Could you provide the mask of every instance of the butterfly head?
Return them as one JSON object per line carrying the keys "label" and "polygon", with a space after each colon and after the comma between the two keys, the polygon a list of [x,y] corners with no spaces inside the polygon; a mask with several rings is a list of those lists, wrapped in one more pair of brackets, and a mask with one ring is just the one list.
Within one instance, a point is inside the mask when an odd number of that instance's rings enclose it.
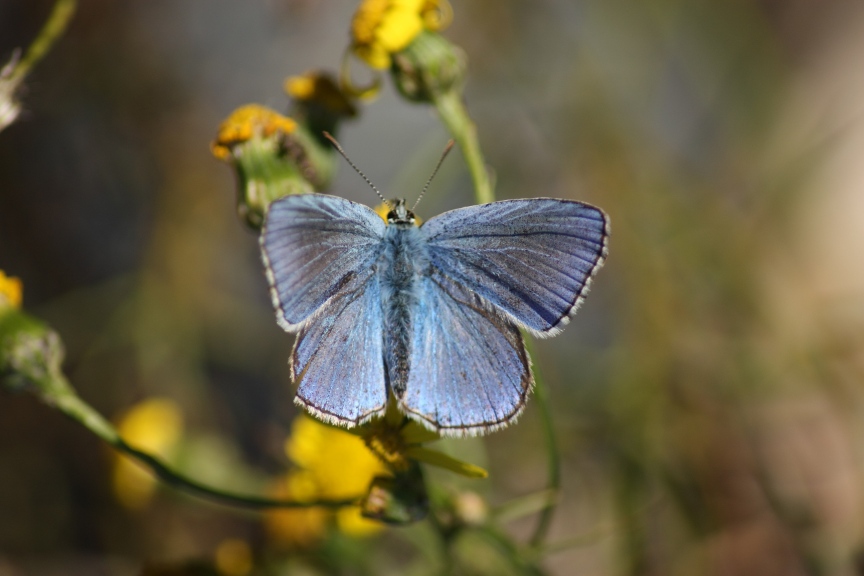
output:
{"label": "butterfly head", "polygon": [[389,202],[393,208],[387,213],[386,220],[389,225],[416,225],[416,218],[413,212],[407,208],[405,199],[395,199]]}

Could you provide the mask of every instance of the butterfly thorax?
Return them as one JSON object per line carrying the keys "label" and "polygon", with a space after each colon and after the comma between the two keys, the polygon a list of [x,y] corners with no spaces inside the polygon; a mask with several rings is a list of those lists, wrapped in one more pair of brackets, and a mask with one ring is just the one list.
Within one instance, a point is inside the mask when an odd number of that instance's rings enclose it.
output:
{"label": "butterfly thorax", "polygon": [[[410,345],[415,318],[420,304],[420,284],[429,267],[429,259],[426,244],[419,229],[412,222],[404,221],[399,221],[388,226],[384,237],[382,254],[378,267],[382,298],[382,310],[385,324],[384,333],[385,369],[389,386],[397,397],[403,396],[407,382],[410,362]],[[396,210],[401,205],[396,203]]]}

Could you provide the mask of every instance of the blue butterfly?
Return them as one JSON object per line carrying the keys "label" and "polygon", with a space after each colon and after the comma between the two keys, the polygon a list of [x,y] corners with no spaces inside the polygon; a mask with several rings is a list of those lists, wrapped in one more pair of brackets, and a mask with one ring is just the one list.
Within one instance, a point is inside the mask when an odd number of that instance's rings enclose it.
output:
{"label": "blue butterfly", "polygon": [[291,359],[292,379],[299,384],[295,402],[326,422],[352,427],[384,414],[388,401],[395,401],[403,413],[445,436],[477,435],[506,426],[521,413],[533,384],[530,363],[519,328],[541,338],[557,334],[579,306],[607,253],[609,219],[602,210],[576,201],[547,198],[509,200],[452,210],[419,225],[403,200],[390,201],[386,222],[369,207],[328,194],[289,195],[272,203],[259,241],[279,325],[297,336]]}

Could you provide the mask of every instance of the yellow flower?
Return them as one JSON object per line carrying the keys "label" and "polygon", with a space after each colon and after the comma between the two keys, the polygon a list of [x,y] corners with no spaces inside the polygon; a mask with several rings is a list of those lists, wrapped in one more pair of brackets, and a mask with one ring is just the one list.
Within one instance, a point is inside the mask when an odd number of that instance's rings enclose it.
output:
{"label": "yellow flower", "polygon": [[[175,447],[182,433],[183,419],[180,409],[173,400],[162,398],[151,398],[132,407],[120,420],[117,426],[119,432],[124,441],[136,448],[166,458]],[[113,486],[116,497],[122,504],[131,509],[140,509],[148,504],[156,487],[156,479],[137,463],[125,456],[118,454],[113,473]]]}
{"label": "yellow flower", "polygon": [[425,517],[427,499],[418,462],[441,467],[472,478],[484,478],[488,475],[482,468],[462,462],[442,453],[425,448],[423,443],[439,439],[438,435],[402,415],[391,401],[385,416],[348,431],[322,423],[306,415],[299,416],[294,422],[291,435],[285,446],[286,454],[298,467],[278,482],[272,492],[275,497],[309,502],[321,499],[335,501],[357,499],[358,505],[344,506],[335,512],[321,507],[285,509],[268,512],[265,523],[269,534],[274,541],[293,547],[311,547],[323,539],[332,521],[341,532],[357,537],[366,536],[380,531],[382,524],[367,518],[364,514],[392,523],[407,523]]}
{"label": "yellow flower", "polygon": [[373,477],[388,472],[382,462],[367,448],[362,440],[340,429],[323,424],[311,417],[303,416],[294,420],[291,437],[286,441],[285,449],[289,458],[301,468],[312,474],[320,496],[332,499],[341,499],[364,495]]}
{"label": "yellow flower", "polygon": [[[375,476],[387,474],[387,468],[366,446],[362,439],[301,414],[295,419],[290,437],[285,444],[286,455],[299,467],[285,476],[274,489],[274,496],[302,501],[321,499],[341,500],[364,496]],[[347,506],[335,512],[319,507],[277,510],[267,513],[266,526],[273,540],[294,547],[308,547],[315,544],[326,535],[328,523],[333,520],[340,531],[353,536],[368,536],[381,530],[381,524],[362,517],[358,506]]]}
{"label": "yellow flower", "polygon": [[0,270],[0,309],[9,306],[16,309],[21,308],[23,287],[21,280],[15,277],[10,277],[6,276],[3,270]]}
{"label": "yellow flower", "polygon": [[295,121],[263,106],[251,104],[238,108],[221,124],[216,139],[211,145],[211,152],[216,158],[227,161],[231,158],[233,147],[249,140],[255,136],[268,137],[279,132],[285,134],[290,134],[296,129],[297,125]]}
{"label": "yellow flower", "polygon": [[355,13],[351,28],[353,40],[352,51],[372,68],[385,69],[391,65],[391,54],[399,52],[408,46],[423,29],[435,31],[444,27],[449,23],[452,12],[448,0],[364,0]]}
{"label": "yellow flower", "polygon": [[376,534],[382,530],[382,523],[367,518],[362,515],[362,509],[358,506],[352,506],[339,509],[336,514],[336,523],[339,530],[344,533],[358,538],[371,536]]}

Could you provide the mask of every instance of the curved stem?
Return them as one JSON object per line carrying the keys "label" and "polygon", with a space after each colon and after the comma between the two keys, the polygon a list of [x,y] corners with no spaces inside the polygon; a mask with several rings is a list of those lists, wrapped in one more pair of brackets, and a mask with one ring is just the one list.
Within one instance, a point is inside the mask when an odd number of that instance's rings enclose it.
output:
{"label": "curved stem", "polygon": [[65,31],[71,18],[77,7],[77,0],[58,0],[55,4],[51,14],[37,37],[29,47],[26,53],[16,65],[8,77],[8,82],[15,87],[45,55],[57,40]]}
{"label": "curved stem", "polygon": [[476,127],[467,112],[463,103],[461,93],[457,90],[449,90],[435,97],[434,102],[439,115],[454,139],[459,145],[472,178],[475,191],[475,201],[479,204],[489,203],[495,199],[492,185],[479,144]]}
{"label": "curved stem", "polygon": [[[535,401],[539,408],[543,427],[544,439],[547,455],[547,490],[550,495],[546,505],[540,513],[538,523],[530,540],[530,544],[534,549],[542,546],[548,533],[558,500],[560,490],[561,478],[560,460],[555,430],[553,422],[547,389],[535,365],[534,370],[534,391]],[[531,356],[533,356],[533,347],[528,339],[525,344]]]}
{"label": "curved stem", "polygon": [[304,501],[274,499],[252,495],[244,495],[218,489],[189,478],[170,468],[167,464],[157,457],[130,445],[123,440],[114,426],[93,408],[79,397],[72,387],[61,373],[45,374],[45,380],[38,385],[39,395],[42,400],[79,423],[120,452],[135,460],[146,467],[160,480],[167,485],[211,501],[227,505],[251,509],[328,507],[338,508],[359,503],[360,496],[351,499],[333,500],[324,499]]}
{"label": "curved stem", "polygon": [[298,501],[274,499],[263,497],[237,494],[208,486],[184,476],[174,471],[157,457],[126,444],[122,439],[118,438],[117,442],[112,444],[117,450],[143,464],[158,478],[165,484],[179,490],[185,491],[205,499],[227,505],[255,509],[286,508],[301,508],[316,507],[337,508],[357,504],[361,498],[338,500],[326,500]]}

